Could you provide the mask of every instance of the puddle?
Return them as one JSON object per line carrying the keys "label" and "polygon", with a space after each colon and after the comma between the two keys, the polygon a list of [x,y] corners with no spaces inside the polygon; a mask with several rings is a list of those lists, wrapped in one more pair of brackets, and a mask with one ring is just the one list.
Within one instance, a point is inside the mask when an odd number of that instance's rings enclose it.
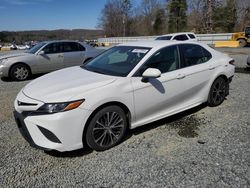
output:
{"label": "puddle", "polygon": [[192,116],[184,117],[183,118],[173,122],[169,124],[170,128],[172,128],[176,129],[179,136],[187,138],[193,138],[198,136],[198,135],[197,131],[199,130],[199,126],[204,123],[204,120],[200,120],[202,119],[196,117],[195,115],[190,115]]}

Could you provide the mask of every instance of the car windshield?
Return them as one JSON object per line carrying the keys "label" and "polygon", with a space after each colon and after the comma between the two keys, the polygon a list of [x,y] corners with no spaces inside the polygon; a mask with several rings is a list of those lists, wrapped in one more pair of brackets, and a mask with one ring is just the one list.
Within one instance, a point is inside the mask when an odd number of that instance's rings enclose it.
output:
{"label": "car windshield", "polygon": [[155,39],[156,40],[171,40],[172,36],[162,36]]}
{"label": "car windshield", "polygon": [[31,53],[34,54],[41,48],[48,43],[42,42],[41,42],[37,44],[33,47],[27,51],[27,53]]}
{"label": "car windshield", "polygon": [[138,63],[148,52],[150,48],[141,47],[129,46],[117,46],[108,50],[102,54],[86,64],[81,67],[83,68],[90,71],[108,75],[126,77],[129,73]]}

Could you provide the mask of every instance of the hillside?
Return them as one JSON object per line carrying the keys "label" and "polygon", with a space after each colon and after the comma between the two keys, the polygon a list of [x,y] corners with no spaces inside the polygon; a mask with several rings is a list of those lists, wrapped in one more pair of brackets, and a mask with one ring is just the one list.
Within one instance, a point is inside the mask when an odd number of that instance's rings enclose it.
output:
{"label": "hillside", "polygon": [[0,42],[3,43],[10,43],[14,41],[18,44],[20,44],[29,41],[42,41],[47,40],[68,39],[76,40],[89,39],[96,39],[100,37],[103,37],[103,31],[101,30],[93,30],[81,29],[67,30],[62,29],[58,30],[45,30],[25,31],[19,31],[15,32],[9,31],[4,31],[0,32]]}

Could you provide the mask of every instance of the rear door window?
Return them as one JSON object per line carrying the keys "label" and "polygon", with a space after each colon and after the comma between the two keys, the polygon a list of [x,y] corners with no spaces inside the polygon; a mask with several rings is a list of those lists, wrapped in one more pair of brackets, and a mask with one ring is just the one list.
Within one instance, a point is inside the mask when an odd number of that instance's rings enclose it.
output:
{"label": "rear door window", "polygon": [[74,42],[64,42],[63,45],[63,52],[73,52],[80,51],[79,48],[79,47],[78,43]]}
{"label": "rear door window", "polygon": [[199,64],[204,63],[210,60],[212,57],[211,53],[209,52],[201,46],[197,45],[189,44],[182,44],[181,46],[180,44],[181,54],[182,52],[182,57],[181,66],[182,68],[192,66]]}

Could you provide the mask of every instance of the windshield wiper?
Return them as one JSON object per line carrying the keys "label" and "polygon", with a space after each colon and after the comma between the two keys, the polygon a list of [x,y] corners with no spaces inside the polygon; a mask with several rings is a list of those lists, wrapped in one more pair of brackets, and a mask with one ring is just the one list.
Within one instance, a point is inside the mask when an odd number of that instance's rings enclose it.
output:
{"label": "windshield wiper", "polygon": [[90,69],[83,65],[84,66],[81,66],[83,69],[93,72],[101,74],[106,74],[104,72],[97,70]]}

